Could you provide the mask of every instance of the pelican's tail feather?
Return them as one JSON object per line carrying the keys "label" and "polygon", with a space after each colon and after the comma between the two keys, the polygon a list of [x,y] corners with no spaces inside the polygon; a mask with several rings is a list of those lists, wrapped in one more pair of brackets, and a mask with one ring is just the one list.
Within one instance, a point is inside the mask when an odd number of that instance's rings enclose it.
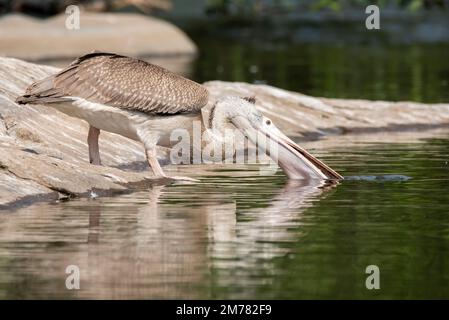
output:
{"label": "pelican's tail feather", "polygon": [[28,87],[25,92],[24,95],[20,96],[16,99],[16,103],[21,104],[43,104],[47,103],[67,101],[68,99],[63,97],[60,90],[56,89],[54,85],[55,76],[53,75],[40,80],[35,82]]}

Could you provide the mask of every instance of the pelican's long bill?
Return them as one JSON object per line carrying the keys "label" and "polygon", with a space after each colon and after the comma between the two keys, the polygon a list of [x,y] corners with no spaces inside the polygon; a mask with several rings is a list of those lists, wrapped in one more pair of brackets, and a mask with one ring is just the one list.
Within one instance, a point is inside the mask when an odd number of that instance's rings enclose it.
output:
{"label": "pelican's long bill", "polygon": [[[254,126],[243,117],[238,117],[234,122],[238,128],[244,132],[244,133],[253,143],[257,143],[258,147],[266,152],[283,170],[290,179],[312,179],[335,180],[340,180],[344,177],[302,148],[284,134],[269,120],[265,120],[260,124]],[[267,139],[255,138],[259,135],[265,136]],[[273,149],[272,142],[276,143]]]}

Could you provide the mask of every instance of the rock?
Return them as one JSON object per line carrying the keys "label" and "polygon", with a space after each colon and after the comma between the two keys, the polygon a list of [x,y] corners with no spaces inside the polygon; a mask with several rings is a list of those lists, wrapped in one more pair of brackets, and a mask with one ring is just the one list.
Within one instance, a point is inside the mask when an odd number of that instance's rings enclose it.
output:
{"label": "rock", "polygon": [[104,167],[90,165],[88,160],[86,136],[87,126],[83,121],[69,117],[45,106],[37,107],[18,105],[14,102],[17,96],[23,93],[26,87],[32,82],[56,71],[55,68],[37,65],[10,58],[0,58],[0,118],[0,206],[5,206],[26,196],[39,196],[51,194],[57,198],[58,192],[67,195],[88,193],[93,189],[115,191],[126,191],[126,184],[137,182],[152,178],[147,166],[145,171],[139,172],[126,171],[118,168],[128,167],[135,163],[145,163],[143,148],[139,143],[104,131],[100,137],[100,146]]}
{"label": "rock", "polygon": [[141,57],[158,56],[191,56],[196,54],[197,50],[195,45],[185,33],[171,23],[158,19],[137,14],[123,13],[113,13],[115,14],[80,12],[80,30],[70,30],[66,28],[65,23],[67,15],[63,14],[44,20],[37,19],[18,14],[7,15],[0,18],[0,55],[35,61],[55,59],[62,60],[71,60],[83,54],[97,50]]}
{"label": "rock", "polygon": [[[57,199],[61,194],[67,196],[81,194],[99,193],[109,191],[127,191],[129,185],[143,181],[153,181],[145,161],[142,144],[111,133],[103,132],[100,136],[100,149],[104,166],[89,165],[86,140],[87,132],[87,125],[84,121],[69,117],[49,107],[39,106],[17,105],[14,101],[34,81],[57,71],[56,68],[38,65],[11,58],[0,58],[0,208],[7,208],[14,204],[43,197]],[[350,133],[365,134],[389,131],[396,134],[398,130],[419,130],[449,126],[449,104],[424,104],[408,102],[395,102],[333,99],[317,98],[283,90],[265,85],[258,85],[213,81],[205,84],[216,98],[223,95],[256,96],[256,105],[277,124],[280,129],[293,136],[300,136],[309,139],[327,135],[347,135]],[[338,145],[338,139],[332,143]]]}
{"label": "rock", "polygon": [[398,102],[376,101],[318,98],[280,89],[266,85],[257,85],[245,83],[233,83],[217,81],[204,83],[215,97],[227,95],[256,96],[256,104],[264,114],[272,119],[274,123],[288,134],[294,136],[301,136],[307,138],[315,138],[325,135],[337,135],[353,133],[375,133],[389,131],[398,131],[432,129],[442,127],[449,127],[449,104],[426,104],[411,102]]}

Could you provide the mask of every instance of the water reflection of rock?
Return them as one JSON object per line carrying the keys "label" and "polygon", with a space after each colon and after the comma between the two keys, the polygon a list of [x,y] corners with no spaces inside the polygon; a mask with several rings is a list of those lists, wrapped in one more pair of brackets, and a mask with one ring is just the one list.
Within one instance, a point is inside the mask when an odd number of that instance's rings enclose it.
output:
{"label": "water reflection of rock", "polygon": [[158,201],[164,186],[155,186],[150,191],[146,205],[135,208],[134,212],[127,211],[121,212],[127,217],[117,217],[117,221],[106,221],[111,218],[109,214],[100,218],[100,228],[98,222],[98,207],[89,213],[88,255],[84,260],[87,272],[87,278],[84,282],[86,290],[80,295],[94,298],[194,298],[198,297],[194,290],[188,290],[193,284],[202,282],[204,272],[200,271],[207,265],[204,253],[206,244],[198,234],[197,228],[202,222],[182,214],[171,215],[160,208]]}

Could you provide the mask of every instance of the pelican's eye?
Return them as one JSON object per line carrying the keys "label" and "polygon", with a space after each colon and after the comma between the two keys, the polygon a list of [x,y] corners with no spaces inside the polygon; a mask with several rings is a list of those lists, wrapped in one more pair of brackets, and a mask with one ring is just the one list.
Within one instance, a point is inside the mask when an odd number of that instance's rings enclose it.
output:
{"label": "pelican's eye", "polygon": [[267,124],[265,125],[271,125],[271,123],[272,123],[270,119],[267,119],[265,123]]}

